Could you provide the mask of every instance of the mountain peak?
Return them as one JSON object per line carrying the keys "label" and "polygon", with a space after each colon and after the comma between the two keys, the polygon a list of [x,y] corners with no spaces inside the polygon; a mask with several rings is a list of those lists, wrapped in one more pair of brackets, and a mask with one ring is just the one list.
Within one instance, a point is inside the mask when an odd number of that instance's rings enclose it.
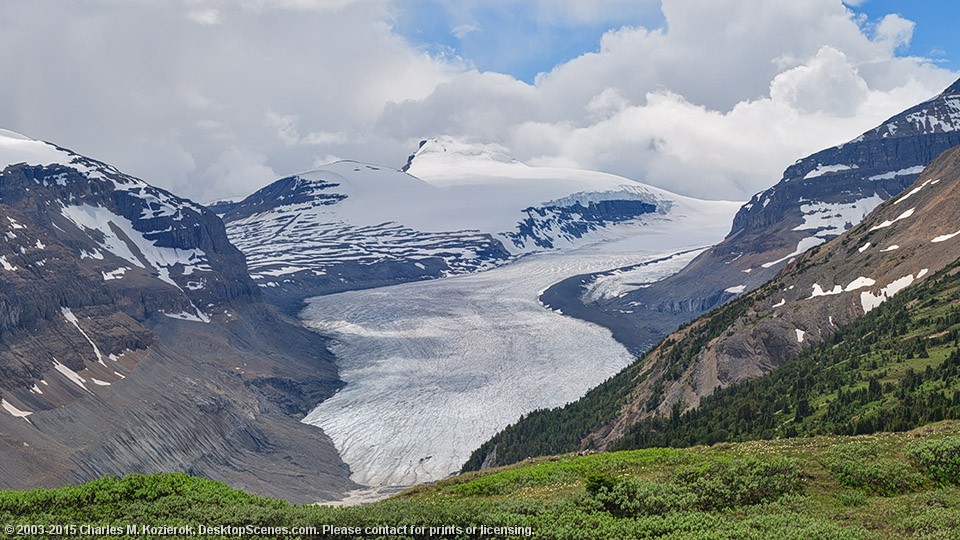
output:
{"label": "mountain peak", "polygon": [[941,95],[960,95],[960,79],[956,81],[943,91]]}
{"label": "mountain peak", "polygon": [[421,141],[419,148],[409,159],[403,170],[417,176],[424,174],[429,175],[429,171],[461,166],[465,164],[477,165],[484,164],[492,164],[523,165],[511,156],[507,148],[499,144],[462,141],[450,136],[442,136]]}

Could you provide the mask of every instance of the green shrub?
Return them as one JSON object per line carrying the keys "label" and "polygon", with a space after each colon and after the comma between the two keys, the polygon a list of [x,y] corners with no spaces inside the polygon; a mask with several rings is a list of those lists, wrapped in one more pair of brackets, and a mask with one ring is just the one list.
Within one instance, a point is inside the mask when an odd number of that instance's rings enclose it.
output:
{"label": "green shrub", "polygon": [[924,471],[930,478],[942,485],[960,483],[960,435],[944,439],[917,441],[910,444],[907,449],[907,454],[920,470]]}
{"label": "green shrub", "polygon": [[848,446],[837,449],[822,461],[823,465],[833,473],[837,482],[842,486],[863,491],[869,495],[892,496],[916,491],[924,482],[924,477],[908,463],[879,457],[858,446]]}
{"label": "green shrub", "polygon": [[617,483],[612,489],[605,489],[596,494],[596,499],[601,502],[604,508],[613,515],[620,517],[655,515],[663,515],[673,511],[690,510],[697,508],[700,503],[699,497],[684,487],[671,482],[663,483],[656,483],[633,478],[629,478]]}
{"label": "green shrub", "polygon": [[708,462],[704,465],[684,467],[677,471],[675,481],[697,495],[700,501],[698,507],[706,511],[725,508],[756,504],[774,500],[785,494],[801,491],[802,487],[802,475],[799,465],[793,460],[782,458],[761,459],[753,457]]}
{"label": "green shrub", "polygon": [[862,491],[854,491],[852,492],[842,492],[837,495],[838,502],[844,506],[849,507],[857,507],[865,505],[867,502],[867,497]]}
{"label": "green shrub", "polygon": [[802,479],[799,466],[792,460],[777,458],[763,460],[755,458],[739,458],[712,461],[700,466],[685,466],[676,471],[673,476],[662,482],[654,482],[631,478],[616,483],[612,488],[604,487],[597,490],[594,495],[607,511],[618,516],[662,515],[673,511],[709,511],[758,504],[775,500],[786,494],[801,491]]}
{"label": "green shrub", "polygon": [[617,479],[607,474],[599,473],[589,473],[586,477],[585,485],[587,492],[592,495],[596,495],[604,490],[612,490],[617,483]]}

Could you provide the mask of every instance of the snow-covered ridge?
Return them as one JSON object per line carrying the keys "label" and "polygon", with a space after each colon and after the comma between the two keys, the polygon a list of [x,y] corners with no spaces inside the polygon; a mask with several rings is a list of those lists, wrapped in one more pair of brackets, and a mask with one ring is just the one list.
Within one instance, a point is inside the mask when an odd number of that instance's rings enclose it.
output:
{"label": "snow-covered ridge", "polygon": [[[138,179],[123,174],[112,166],[80,155],[58,146],[7,130],[0,129],[0,170],[12,165],[23,164],[38,166],[60,165],[69,167],[92,179],[106,179],[113,183],[114,189],[123,190],[148,188],[153,187]],[[62,185],[65,180],[61,179],[58,183]]]}
{"label": "snow-covered ridge", "polygon": [[737,203],[702,201],[683,197],[621,177],[589,171],[531,167],[511,159],[496,145],[471,145],[444,139],[426,142],[412,159],[407,172],[353,161],[336,162],[318,169],[279,180],[242,201],[224,216],[232,242],[246,254],[251,273],[261,286],[276,287],[303,277],[343,280],[358,276],[357,265],[391,265],[395,268],[380,273],[403,273],[405,277],[435,277],[487,269],[531,252],[564,249],[640,233],[652,223],[689,220],[720,213],[727,221]]}
{"label": "snow-covered ridge", "polygon": [[[64,148],[0,129],[0,169],[6,178],[4,185],[38,201],[39,218],[29,204],[20,209],[50,226],[48,232],[66,245],[111,287],[122,289],[141,279],[157,279],[174,288],[170,294],[150,298],[169,311],[180,308],[192,313],[190,297],[203,306],[223,300],[224,288],[208,286],[214,283],[239,284],[235,279],[245,280],[240,256],[219,232],[219,221],[206,208],[128,175],[105,163],[83,156]],[[24,255],[27,243],[35,249],[45,249],[44,241],[30,239],[19,248]],[[10,269],[0,261],[4,269],[11,271],[27,263],[7,257]],[[244,293],[227,285],[228,295]],[[35,261],[34,266],[43,267],[45,260]]]}
{"label": "snow-covered ridge", "polygon": [[[187,200],[176,197],[141,180],[123,173],[108,164],[77,154],[71,151],[43,141],[36,140],[12,131],[0,129],[0,171],[11,165],[23,164],[39,166],[61,165],[75,170],[88,179],[109,181],[115,190],[125,191],[144,201],[144,209],[140,219],[150,219],[160,217],[170,217],[176,220],[182,219],[181,211],[186,208],[196,212],[201,212],[203,208]],[[65,185],[66,175],[59,175],[55,181],[58,185]],[[49,184],[50,180],[44,179],[44,183]]]}
{"label": "snow-covered ridge", "polygon": [[942,94],[918,105],[904,115],[893,118],[869,133],[882,138],[897,137],[912,133],[947,133],[960,130],[960,95],[951,92],[953,86]]}

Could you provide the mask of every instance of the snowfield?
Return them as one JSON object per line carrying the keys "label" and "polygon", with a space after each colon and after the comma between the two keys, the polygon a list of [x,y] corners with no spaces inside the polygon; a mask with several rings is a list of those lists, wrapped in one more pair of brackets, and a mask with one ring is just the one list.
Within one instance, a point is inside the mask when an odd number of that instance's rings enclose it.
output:
{"label": "snowfield", "polygon": [[741,203],[692,199],[626,178],[600,172],[548,167],[532,167],[512,159],[493,145],[467,144],[448,138],[430,140],[419,149],[406,172],[365,163],[339,161],[305,173],[283,178],[251,195],[225,217],[229,238],[246,256],[251,275],[261,287],[279,287],[320,276],[336,279],[343,265],[405,265],[408,275],[418,274],[410,265],[423,270],[422,277],[438,277],[488,270],[532,253],[571,249],[632,234],[646,234],[645,229],[709,214],[721,216],[726,225]]}

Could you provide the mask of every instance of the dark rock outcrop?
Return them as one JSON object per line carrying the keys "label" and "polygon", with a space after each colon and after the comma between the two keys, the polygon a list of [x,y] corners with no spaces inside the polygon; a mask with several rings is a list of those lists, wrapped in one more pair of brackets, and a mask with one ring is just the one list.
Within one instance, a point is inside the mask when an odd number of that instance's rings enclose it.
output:
{"label": "dark rock outcrop", "polygon": [[[960,80],[939,95],[905,111],[849,142],[811,155],[788,167],[777,184],[753,197],[736,215],[730,233],[724,241],[700,255],[679,273],[645,288],[631,292],[620,298],[583,306],[578,316],[609,327],[617,339],[637,354],[644,352],[651,344],[683,323],[767,282],[791,260],[807,249],[835,237],[860,222],[867,213],[914,182],[921,170],[942,152],[960,143],[960,85]],[[728,293],[730,288],[741,288],[742,293]]]}
{"label": "dark rock outcrop", "polygon": [[[8,161],[0,175],[0,471],[0,487],[24,488],[84,481],[103,475],[177,470],[224,480],[256,492],[306,502],[333,497],[354,486],[331,441],[319,429],[299,423],[305,412],[340,388],[335,367],[322,338],[273,314],[247,272],[244,256],[228,241],[222,221],[210,210],[122,173],[112,167],[52,145],[0,132]],[[9,161],[12,149],[24,148],[23,162]]]}

